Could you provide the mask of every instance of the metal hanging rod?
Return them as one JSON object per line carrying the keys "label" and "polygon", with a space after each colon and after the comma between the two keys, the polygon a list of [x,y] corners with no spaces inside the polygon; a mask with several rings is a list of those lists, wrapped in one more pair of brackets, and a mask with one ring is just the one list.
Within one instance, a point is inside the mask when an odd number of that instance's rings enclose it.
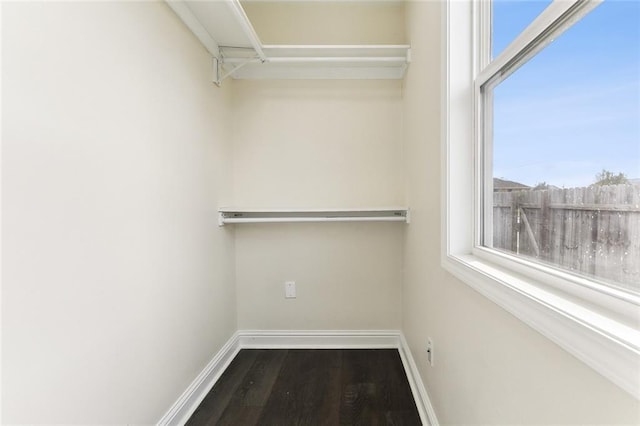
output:
{"label": "metal hanging rod", "polygon": [[409,223],[409,210],[405,208],[398,209],[374,209],[352,210],[257,210],[219,209],[219,225],[223,226],[227,224],[258,223],[334,222],[402,222]]}
{"label": "metal hanging rod", "polygon": [[[406,57],[270,57],[261,62],[270,63],[406,63]],[[242,63],[246,62],[247,58],[225,58],[223,63],[227,64]],[[258,62],[254,60],[253,62]]]}

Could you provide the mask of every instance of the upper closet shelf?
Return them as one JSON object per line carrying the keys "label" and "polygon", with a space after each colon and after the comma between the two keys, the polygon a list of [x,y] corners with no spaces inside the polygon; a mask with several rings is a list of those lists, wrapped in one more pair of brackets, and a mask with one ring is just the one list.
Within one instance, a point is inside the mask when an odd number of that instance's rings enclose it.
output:
{"label": "upper closet shelf", "polygon": [[260,41],[238,0],[200,1],[166,0],[169,5],[205,46],[214,58],[214,81],[219,85],[227,76],[236,79],[402,79],[410,60],[410,45],[263,45]]}

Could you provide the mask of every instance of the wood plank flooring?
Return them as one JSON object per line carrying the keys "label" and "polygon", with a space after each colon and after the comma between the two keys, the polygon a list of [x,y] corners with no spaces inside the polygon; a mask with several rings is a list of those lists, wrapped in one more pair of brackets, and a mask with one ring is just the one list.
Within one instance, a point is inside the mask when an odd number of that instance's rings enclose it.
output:
{"label": "wood plank flooring", "polygon": [[187,426],[214,425],[272,425],[276,426],[293,425],[421,425],[419,416],[397,349],[337,350],[321,349],[317,350],[241,350],[188,421]]}

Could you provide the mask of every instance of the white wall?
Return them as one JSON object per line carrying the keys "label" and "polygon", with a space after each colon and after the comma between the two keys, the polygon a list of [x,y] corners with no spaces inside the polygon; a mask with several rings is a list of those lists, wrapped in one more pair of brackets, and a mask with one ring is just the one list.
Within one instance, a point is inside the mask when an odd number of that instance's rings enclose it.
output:
{"label": "white wall", "polygon": [[[402,205],[401,99],[398,81],[279,81],[259,82],[235,81],[234,86],[234,196],[236,205],[265,208],[354,208]],[[236,225],[236,272],[238,295],[238,324],[241,329],[398,329],[400,325],[400,283],[402,279],[402,234],[404,225],[396,223],[336,224],[325,223],[314,225],[292,224]],[[287,279],[297,281],[298,297],[294,300],[284,300],[284,283]]]}
{"label": "white wall", "polygon": [[[402,118],[401,85],[398,81],[352,81],[234,81],[234,195],[236,205],[243,207],[276,208],[354,208],[402,206],[404,201],[401,141]],[[400,329],[403,224],[374,223],[358,224],[309,224],[236,226],[236,279],[238,295],[238,324],[240,329]],[[243,5],[261,40],[273,44],[398,44],[404,42],[404,5],[399,2],[248,2]],[[284,283],[287,279],[297,281],[297,299],[284,300]]]}
{"label": "white wall", "polygon": [[404,29],[405,25],[404,3],[399,1],[358,0],[322,1],[279,1],[247,0],[241,2],[245,11],[261,40],[264,44],[345,44],[402,44],[406,42]]}
{"label": "white wall", "polygon": [[[640,423],[640,406],[636,400],[559,347],[447,273],[440,266],[441,181],[442,177],[440,141],[440,61],[434,58],[440,58],[440,5],[435,2],[410,2],[407,7],[407,24],[414,57],[404,87],[404,131],[408,205],[412,212],[412,224],[406,228],[404,253],[405,280],[403,287],[403,329],[430,395],[441,424],[636,424]],[[427,337],[433,338],[435,350],[435,367],[428,366],[424,350]]]}
{"label": "white wall", "polygon": [[232,229],[218,229],[214,214],[219,203],[228,203],[231,185],[229,88],[218,89],[210,83],[210,58],[164,2],[127,2],[9,3],[2,3],[2,161],[3,249],[2,253],[3,423],[150,424],[159,419],[236,329]]}
{"label": "white wall", "polygon": [[234,127],[234,198],[237,205],[247,207],[276,208],[347,208],[397,206],[404,204],[401,142],[402,116],[401,82],[397,81],[313,81],[235,81],[233,97]]}
{"label": "white wall", "polygon": [[[402,258],[402,224],[392,223],[323,223],[317,224],[261,225],[243,226],[236,231],[238,310],[238,324],[240,329],[290,330],[398,330],[400,326],[400,293]],[[284,281],[296,280],[297,299],[284,299]]]}

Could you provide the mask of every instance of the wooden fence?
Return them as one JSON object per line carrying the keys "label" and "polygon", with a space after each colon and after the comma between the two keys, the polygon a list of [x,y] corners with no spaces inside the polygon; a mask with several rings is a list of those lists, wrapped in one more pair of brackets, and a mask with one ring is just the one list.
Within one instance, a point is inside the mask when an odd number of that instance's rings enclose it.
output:
{"label": "wooden fence", "polygon": [[508,192],[494,192],[493,221],[493,247],[534,258],[578,272],[614,282],[625,287],[640,290],[640,185],[613,185],[563,189],[527,190]]}

